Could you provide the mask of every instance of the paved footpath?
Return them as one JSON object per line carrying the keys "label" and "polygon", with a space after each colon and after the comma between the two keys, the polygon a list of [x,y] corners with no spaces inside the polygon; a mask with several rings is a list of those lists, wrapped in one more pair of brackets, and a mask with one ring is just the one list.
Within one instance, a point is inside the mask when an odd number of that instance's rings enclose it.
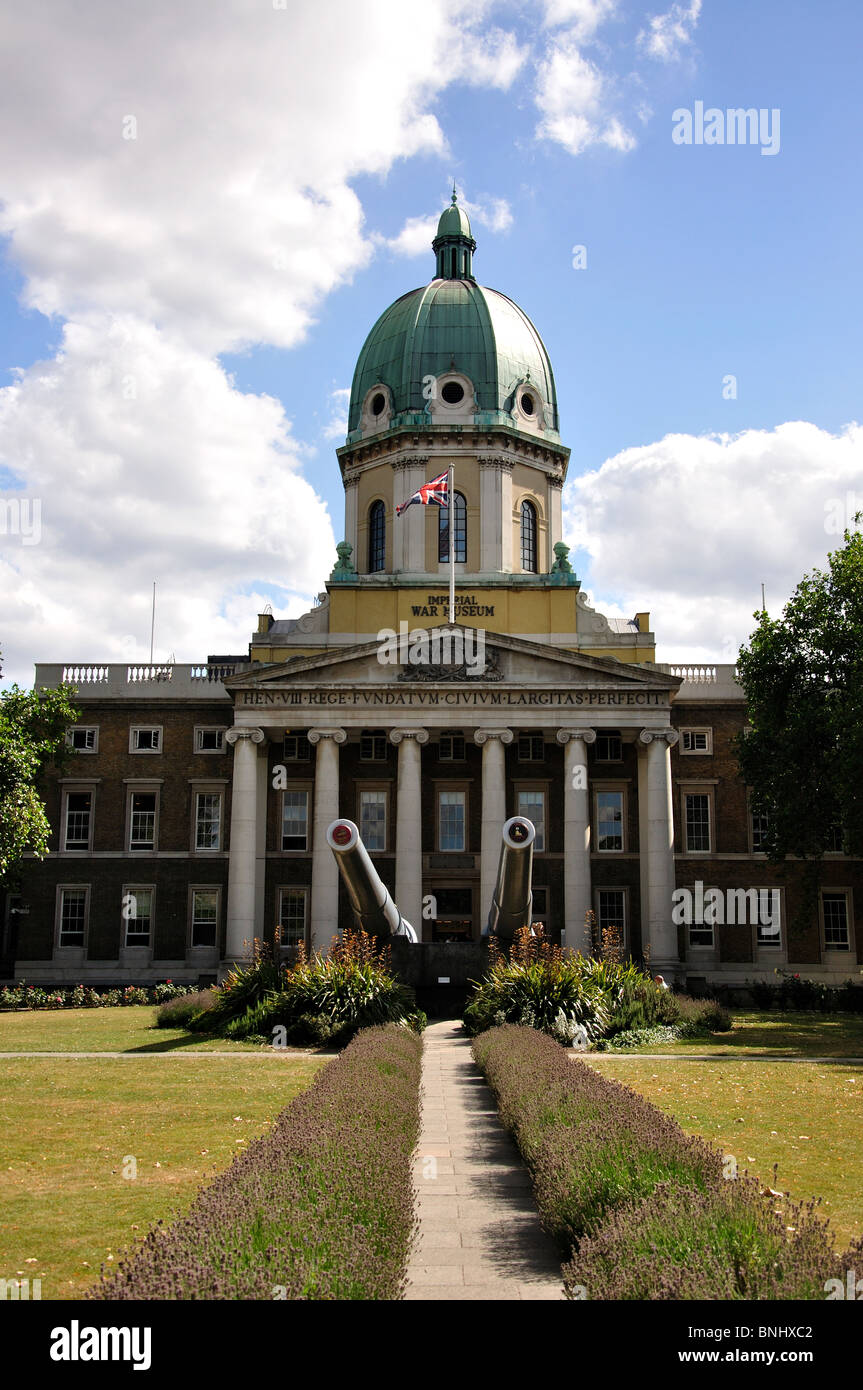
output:
{"label": "paved footpath", "polygon": [[513,1143],[500,1124],[494,1099],[472,1059],[469,1041],[456,1021],[432,1023],[424,1032],[422,1126],[413,1174],[421,1229],[408,1270],[407,1300],[555,1300],[564,1298],[559,1258],[551,1240],[542,1231],[526,1170]]}

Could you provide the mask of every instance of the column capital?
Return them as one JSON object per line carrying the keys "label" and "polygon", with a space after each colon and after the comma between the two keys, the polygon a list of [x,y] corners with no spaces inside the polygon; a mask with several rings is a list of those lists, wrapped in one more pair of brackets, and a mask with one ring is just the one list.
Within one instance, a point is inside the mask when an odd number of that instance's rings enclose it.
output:
{"label": "column capital", "polygon": [[346,473],[343,478],[343,486],[346,491],[350,488],[358,487],[359,481],[359,472],[354,472],[352,473]]}
{"label": "column capital", "polygon": [[492,728],[488,729],[479,729],[474,732],[474,743],[482,747],[489,739],[497,739],[503,744],[508,745],[512,743],[514,735],[511,729],[505,728]]}
{"label": "column capital", "polygon": [[654,740],[665,740],[670,748],[679,741],[679,735],[678,731],[670,727],[662,729],[642,729],[639,734],[639,738],[640,742],[646,745],[650,745]]}
{"label": "column capital", "polygon": [[225,741],[230,745],[234,745],[240,740],[249,740],[254,744],[262,744],[265,740],[265,735],[264,730],[258,727],[234,727],[226,731],[225,736]]}
{"label": "column capital", "polygon": [[427,730],[423,728],[404,728],[391,730],[389,736],[391,743],[397,746],[405,739],[412,739],[418,744],[423,745],[427,743],[429,739],[429,735]]}
{"label": "column capital", "polygon": [[307,736],[310,743],[316,745],[323,739],[331,738],[335,743],[340,745],[345,743],[347,738],[346,731],[342,728],[316,728],[307,730]]}
{"label": "column capital", "polygon": [[588,744],[593,744],[596,740],[596,729],[588,727],[576,727],[574,728],[561,728],[556,731],[556,739],[560,744],[565,745],[572,740],[579,739]]}

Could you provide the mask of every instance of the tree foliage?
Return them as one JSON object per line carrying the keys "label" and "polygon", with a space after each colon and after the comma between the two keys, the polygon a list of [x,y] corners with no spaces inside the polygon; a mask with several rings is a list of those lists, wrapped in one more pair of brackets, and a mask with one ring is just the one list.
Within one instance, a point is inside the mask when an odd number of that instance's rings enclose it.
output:
{"label": "tree foliage", "polygon": [[741,774],[750,788],[752,810],[769,817],[762,847],[773,863],[794,855],[809,861],[815,874],[824,852],[834,847],[837,831],[854,853],[863,839],[863,533],[845,531],[845,546],[828,555],[828,569],[805,575],[778,620],[757,613],[758,626],[738,657],[738,678],[746,694],[751,731],[737,738],[736,747]]}
{"label": "tree foliage", "polygon": [[48,852],[50,828],[40,791],[44,773],[49,763],[62,764],[65,752],[65,731],[80,715],[72,704],[72,686],[24,692],[16,686],[0,694],[0,885],[10,884],[14,869],[28,850],[41,858]]}

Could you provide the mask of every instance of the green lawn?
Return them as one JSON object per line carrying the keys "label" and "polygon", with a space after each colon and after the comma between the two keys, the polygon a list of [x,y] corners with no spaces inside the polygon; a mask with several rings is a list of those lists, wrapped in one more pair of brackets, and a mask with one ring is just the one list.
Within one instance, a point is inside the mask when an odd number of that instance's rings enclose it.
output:
{"label": "green lawn", "polygon": [[0,1052],[21,1051],[52,1051],[83,1052],[94,1051],[150,1052],[263,1051],[260,1044],[205,1037],[178,1029],[162,1029],[155,1026],[157,1007],[128,1006],[90,1009],[32,1010],[0,1013]]}
{"label": "green lawn", "polygon": [[[746,1013],[736,1016],[733,1034],[715,1034],[710,1038],[645,1050],[665,1054],[657,1061],[630,1054],[588,1054],[586,1060],[605,1076],[625,1083],[673,1115],[688,1132],[701,1134],[737,1160],[738,1167],[799,1198],[822,1197],[822,1214],[830,1219],[842,1247],[863,1233],[863,1152],[859,1143],[863,1125],[863,1064],[758,1060],[772,1057],[863,1056],[863,1021],[857,1016],[832,1018],[817,1014]],[[717,1060],[685,1060],[693,1052],[712,1053]],[[778,1163],[778,1182],[774,1182],[773,1167]]]}
{"label": "green lawn", "polygon": [[[129,1057],[0,1059],[0,1206],[4,1212],[0,1240],[0,1277],[41,1277],[43,1299],[75,1298],[97,1276],[101,1263],[111,1264],[158,1219],[188,1207],[197,1189],[252,1139],[264,1132],[287,1103],[312,1080],[325,1059],[316,1055],[294,1059],[269,1052],[242,1059],[243,1044],[195,1042],[184,1048],[188,1035],[151,1028],[154,1009],[126,1008],[0,1015],[0,1050],[85,1051],[126,1051]],[[152,1058],[138,1053],[184,1047],[182,1056]],[[215,1047],[238,1052],[236,1057],[217,1058],[195,1055]],[[122,1174],[129,1155],[136,1159],[137,1175],[129,1179]]]}
{"label": "green lawn", "polygon": [[814,1012],[800,1012],[738,1011],[733,1012],[733,1027],[731,1031],[662,1044],[648,1044],[638,1048],[629,1048],[625,1051],[633,1056],[642,1053],[682,1056],[709,1053],[715,1055],[863,1057],[863,1014],[827,1015]]}

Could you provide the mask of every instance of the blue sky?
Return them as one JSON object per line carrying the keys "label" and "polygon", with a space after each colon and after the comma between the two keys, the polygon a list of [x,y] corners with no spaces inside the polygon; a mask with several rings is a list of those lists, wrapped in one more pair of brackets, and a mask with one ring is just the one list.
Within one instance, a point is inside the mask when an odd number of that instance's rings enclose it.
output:
{"label": "blue sky", "polygon": [[[563,0],[521,5],[337,4],[267,13],[256,3],[174,8],[159,0],[143,14],[95,4],[93,33],[74,31],[74,6],[57,1],[49,26],[23,13],[13,21],[0,145],[0,227],[5,233],[0,298],[0,500],[40,499],[40,543],[0,533],[3,675],[29,682],[34,660],[140,660],[146,653],[151,578],[161,587],[157,656],[187,660],[244,647],[262,599],[284,614],[301,612],[328,574],[344,504],[334,451],[345,389],[367,330],[390,301],[432,277],[434,260],[418,218],[433,224],[455,179],[474,220],[477,279],[512,296],[535,321],[553,358],[564,441],[572,451],[564,514],[576,566],[599,607],[612,614],[650,608],[662,659],[734,659],[764,580],[771,608],[839,541],[825,519],[863,493],[860,447],[860,130],[859,72],[863,11],[857,3]],[[674,144],[672,113],[695,106],[779,110],[779,146]],[[118,131],[129,112],[138,122],[133,140]],[[573,246],[586,247],[586,268],[573,269]]]}

